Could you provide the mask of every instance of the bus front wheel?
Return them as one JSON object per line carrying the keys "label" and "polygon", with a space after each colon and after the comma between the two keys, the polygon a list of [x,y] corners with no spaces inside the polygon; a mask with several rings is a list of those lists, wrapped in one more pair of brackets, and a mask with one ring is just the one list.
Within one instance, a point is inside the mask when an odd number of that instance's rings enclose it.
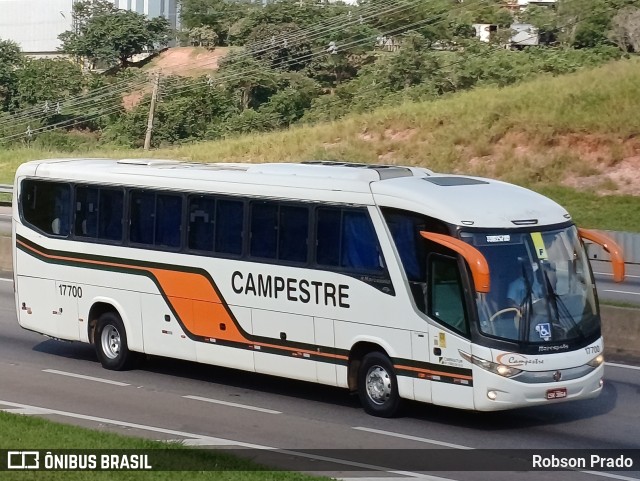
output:
{"label": "bus front wheel", "polygon": [[398,392],[397,379],[395,375],[392,363],[387,356],[379,352],[371,352],[364,356],[361,363],[358,375],[358,391],[359,397],[365,411],[370,414],[381,417],[391,417],[396,414],[400,406],[401,400]]}
{"label": "bus front wheel", "polygon": [[124,326],[120,317],[116,314],[112,312],[106,312],[99,317],[96,328],[95,345],[97,356],[103,367],[110,370],[124,370],[129,368],[133,364],[134,354],[128,349],[126,333]]}

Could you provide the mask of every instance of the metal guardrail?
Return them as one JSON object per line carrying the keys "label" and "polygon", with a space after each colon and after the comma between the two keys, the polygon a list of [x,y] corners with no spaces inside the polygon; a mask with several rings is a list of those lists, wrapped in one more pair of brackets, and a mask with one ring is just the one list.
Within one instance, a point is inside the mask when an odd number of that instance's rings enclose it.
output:
{"label": "metal guardrail", "polygon": [[[630,264],[640,264],[640,234],[636,233],[621,232],[615,231],[607,231],[603,230],[602,232],[611,237],[615,242],[619,244],[623,252],[625,263]],[[610,257],[601,246],[594,244],[588,244],[587,249],[588,255],[590,259],[597,260],[610,261]]]}
{"label": "metal guardrail", "polygon": [[[614,231],[602,231],[613,238],[621,247],[624,253],[625,263],[640,264],[640,234]],[[589,243],[587,246],[588,255],[590,259],[597,260],[610,261],[609,255],[598,245]],[[0,184],[0,193],[12,193],[12,185],[6,184]]]}

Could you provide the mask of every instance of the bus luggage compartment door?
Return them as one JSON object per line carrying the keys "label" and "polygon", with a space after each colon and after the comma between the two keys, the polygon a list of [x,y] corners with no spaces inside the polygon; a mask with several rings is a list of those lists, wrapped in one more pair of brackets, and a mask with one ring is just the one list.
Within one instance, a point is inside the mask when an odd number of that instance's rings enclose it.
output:
{"label": "bus luggage compartment door", "polygon": [[257,338],[254,354],[256,372],[277,375],[295,379],[313,381],[317,381],[316,362],[311,360],[308,353],[309,347],[315,344],[314,326],[313,317],[295,314],[255,309],[251,311],[254,334]]}

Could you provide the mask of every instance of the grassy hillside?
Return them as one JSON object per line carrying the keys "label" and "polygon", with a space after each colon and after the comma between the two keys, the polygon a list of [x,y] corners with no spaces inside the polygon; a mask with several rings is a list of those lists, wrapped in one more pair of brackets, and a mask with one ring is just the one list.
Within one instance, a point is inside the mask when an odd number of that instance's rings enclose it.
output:
{"label": "grassy hillside", "polygon": [[[600,68],[560,77],[543,77],[517,86],[500,89],[484,88],[430,102],[409,103],[320,125],[299,127],[276,133],[246,136],[215,142],[205,142],[152,152],[150,156],[202,161],[294,161],[306,159],[337,159],[351,161],[419,165],[435,170],[495,177],[523,185],[551,196],[567,206],[577,221],[583,226],[607,229],[640,231],[640,172],[640,63],[636,58],[612,63]],[[18,163],[31,158],[70,155],[24,149],[0,153],[0,182],[8,182]],[[142,151],[110,151],[78,153],[72,155],[145,156]]]}

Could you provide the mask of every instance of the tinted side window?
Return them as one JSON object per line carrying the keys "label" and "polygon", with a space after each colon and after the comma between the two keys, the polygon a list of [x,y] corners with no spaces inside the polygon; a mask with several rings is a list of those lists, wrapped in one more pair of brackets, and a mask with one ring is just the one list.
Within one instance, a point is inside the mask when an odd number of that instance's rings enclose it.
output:
{"label": "tinted side window", "polygon": [[124,198],[124,193],[122,190],[110,189],[100,189],[98,225],[98,238],[113,241],[121,241],[123,237]]}
{"label": "tinted side window", "polygon": [[279,225],[278,258],[281,260],[295,262],[307,262],[308,244],[309,210],[307,207],[297,206],[287,206],[285,205],[280,207]]}
{"label": "tinted side window", "polygon": [[123,198],[124,194],[122,190],[85,186],[76,188],[75,236],[115,241],[122,240]]}
{"label": "tinted side window", "polygon": [[377,271],[382,272],[384,268],[378,246],[377,238],[367,211],[362,210],[327,208],[319,208],[317,214],[317,248],[316,259],[318,264],[343,268],[348,270],[363,271]]}
{"label": "tinted side window", "polygon": [[342,235],[342,251],[341,266],[348,269],[361,270],[382,271],[383,267],[378,247],[377,237],[370,219],[367,212],[363,211],[352,211],[346,210],[343,212]]}
{"label": "tinted side window", "polygon": [[182,204],[182,196],[171,194],[157,194],[156,203],[155,245],[175,248],[181,246]]}
{"label": "tinted side window", "polygon": [[190,197],[189,202],[188,235],[188,245],[189,249],[211,252],[213,251],[214,228],[215,224],[215,199],[202,196],[197,197]]}
{"label": "tinted side window", "polygon": [[71,189],[69,185],[60,183],[31,180],[24,180],[21,187],[21,202],[22,212],[26,222],[48,234],[63,236],[68,236],[70,232],[72,210],[71,205]]}
{"label": "tinted side window", "polygon": [[274,259],[277,257],[277,244],[278,232],[277,227],[278,213],[278,205],[271,202],[257,202],[251,202],[250,244],[250,255],[254,257]]}
{"label": "tinted side window", "polygon": [[326,266],[332,266],[336,267],[340,265],[341,239],[341,209],[333,209],[319,208],[317,212],[316,255],[316,260],[318,264]]}
{"label": "tinted side window", "polygon": [[130,239],[132,243],[153,244],[155,227],[155,194],[151,192],[139,191],[133,191],[131,194],[130,217]]}
{"label": "tinted side window", "polygon": [[95,187],[76,187],[76,203],[75,226],[75,235],[77,236],[93,238],[97,237],[97,231],[99,204],[99,189]]}
{"label": "tinted side window", "polygon": [[131,191],[130,242],[167,247],[181,247],[182,202],[182,197],[174,194],[163,194],[145,191]]}
{"label": "tinted side window", "polygon": [[242,255],[244,212],[244,201],[224,200],[219,199],[216,203],[216,218],[215,241],[215,251],[219,253],[237,255]]}
{"label": "tinted side window", "polygon": [[428,313],[432,318],[436,319],[454,330],[464,334],[468,334],[468,324],[465,311],[462,285],[458,267],[458,263],[456,259],[439,255],[432,255],[429,262],[429,300]]}

